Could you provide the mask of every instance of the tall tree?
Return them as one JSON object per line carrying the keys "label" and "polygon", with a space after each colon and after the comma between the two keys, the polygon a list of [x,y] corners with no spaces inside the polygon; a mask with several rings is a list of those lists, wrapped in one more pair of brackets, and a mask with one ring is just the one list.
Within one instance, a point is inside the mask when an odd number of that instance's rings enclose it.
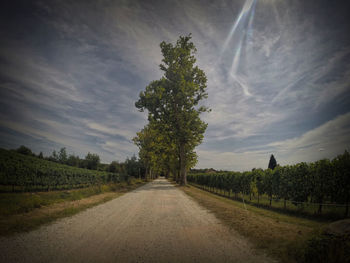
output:
{"label": "tall tree", "polygon": [[176,146],[176,153],[179,159],[180,173],[180,181],[182,185],[187,183],[186,175],[189,164],[189,159],[193,154],[194,148],[201,143],[207,124],[202,121],[199,117],[200,113],[208,111],[208,108],[199,105],[202,99],[207,98],[206,87],[207,80],[204,71],[195,66],[196,60],[194,56],[196,49],[194,45],[191,41],[191,35],[184,36],[180,36],[175,45],[163,41],[160,45],[163,56],[162,64],[160,64],[160,69],[164,72],[164,76],[159,80],[153,81],[147,86],[145,91],[140,93],[140,98],[134,105],[141,111],[148,110],[148,118],[150,122],[155,122],[161,125]]}
{"label": "tall tree", "polygon": [[268,163],[268,168],[272,170],[277,166],[277,163],[275,158],[273,154],[270,156],[269,165]]}

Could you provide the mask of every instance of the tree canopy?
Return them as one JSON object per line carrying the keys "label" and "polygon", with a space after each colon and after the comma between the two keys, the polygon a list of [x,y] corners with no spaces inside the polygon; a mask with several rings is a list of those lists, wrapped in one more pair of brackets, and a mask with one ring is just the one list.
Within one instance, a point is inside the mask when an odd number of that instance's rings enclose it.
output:
{"label": "tree canopy", "polygon": [[158,163],[157,168],[167,172],[172,170],[175,177],[179,174],[178,178],[181,184],[186,184],[186,176],[187,170],[195,165],[197,158],[194,148],[202,142],[204,134],[207,124],[200,119],[199,114],[210,110],[199,103],[207,97],[206,88],[207,77],[202,69],[195,65],[196,61],[195,57],[196,49],[194,45],[191,41],[191,35],[186,36],[180,36],[175,45],[163,41],[160,46],[163,58],[160,68],[165,74],[161,79],[153,81],[140,94],[140,98],[134,105],[142,112],[147,109],[149,124],[135,137],[134,142],[140,147],[140,158],[144,160],[151,169],[153,163]]}

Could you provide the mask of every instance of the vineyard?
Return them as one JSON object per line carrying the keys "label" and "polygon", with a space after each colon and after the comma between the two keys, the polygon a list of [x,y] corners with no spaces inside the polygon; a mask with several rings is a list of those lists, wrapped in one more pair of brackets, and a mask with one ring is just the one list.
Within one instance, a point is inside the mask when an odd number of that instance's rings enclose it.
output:
{"label": "vineyard", "polygon": [[60,190],[87,187],[93,185],[97,185],[112,182],[119,182],[125,180],[124,176],[114,173],[92,170],[84,169],[60,164],[30,156],[25,155],[12,151],[0,149],[0,191],[39,191]]}
{"label": "vineyard", "polygon": [[209,191],[223,195],[230,198],[238,199],[242,201],[284,210],[292,210],[300,213],[311,214],[332,214],[338,217],[349,217],[350,188],[350,156],[347,150],[344,154],[340,155],[331,161],[326,159],[309,164],[305,163],[300,163],[295,165],[279,166],[272,170],[254,169],[248,172],[227,172],[188,174],[188,182]]}

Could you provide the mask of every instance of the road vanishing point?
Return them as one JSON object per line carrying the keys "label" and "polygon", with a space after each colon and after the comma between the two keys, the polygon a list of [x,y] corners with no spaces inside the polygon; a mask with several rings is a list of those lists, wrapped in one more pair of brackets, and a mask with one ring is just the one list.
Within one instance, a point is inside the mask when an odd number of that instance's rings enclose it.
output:
{"label": "road vanishing point", "polygon": [[240,235],[233,229],[229,229],[224,225],[213,215],[168,181],[162,178],[153,181],[120,197],[81,212],[71,217],[61,219],[30,232],[0,238],[1,262],[107,262],[213,262],[274,262],[260,251],[254,250],[248,240]]}

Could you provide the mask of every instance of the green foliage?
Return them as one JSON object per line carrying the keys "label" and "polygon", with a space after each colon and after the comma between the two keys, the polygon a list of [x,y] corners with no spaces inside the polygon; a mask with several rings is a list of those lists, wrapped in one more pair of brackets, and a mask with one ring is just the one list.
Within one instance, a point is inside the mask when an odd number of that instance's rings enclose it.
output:
{"label": "green foliage", "polygon": [[263,195],[265,192],[264,177],[265,175],[263,170],[261,169],[255,169],[253,172],[255,176],[254,175],[256,182],[255,180],[258,195]]}
{"label": "green foliage", "polygon": [[349,212],[348,208],[350,199],[350,158],[349,154],[346,150],[345,153],[337,157],[331,161],[326,159],[315,162],[310,164],[302,163],[290,166],[277,166],[274,170],[268,169],[264,170],[260,169],[254,169],[250,172],[227,172],[205,173],[196,173],[188,175],[188,181],[203,186],[235,193],[236,197],[240,193],[247,195],[257,194],[259,203],[259,196],[266,194],[269,198],[270,206],[272,199],[280,200],[284,200],[284,208],[286,200],[292,201],[295,205],[301,205],[306,202],[318,204],[318,213],[322,213],[322,209],[323,205],[331,202],[346,205],[345,217]]}
{"label": "green foliage", "polygon": [[350,261],[350,236],[339,236],[326,234],[322,233],[324,234],[317,235],[313,237],[307,242],[307,246],[304,250],[301,261],[307,263],[336,263],[340,262],[349,263]]}
{"label": "green foliage", "polygon": [[58,159],[58,155],[56,151],[55,150],[51,153],[53,154],[46,159],[53,162],[58,162],[59,160]]}
{"label": "green foliage", "polygon": [[123,167],[122,166],[119,162],[115,161],[112,161],[108,168],[108,171],[114,173],[121,173],[123,171]]}
{"label": "green foliage", "polygon": [[140,173],[141,166],[140,168],[139,165],[139,161],[138,163],[137,159],[135,155],[130,158],[131,159],[127,158],[124,164],[125,168],[125,171],[128,176],[137,177],[139,177]]}
{"label": "green foliage", "polygon": [[73,166],[75,167],[79,167],[82,161],[80,160],[79,156],[71,155],[70,154],[67,160],[67,165]]}
{"label": "green foliage", "polygon": [[175,144],[171,140],[162,127],[153,122],[145,126],[137,135],[133,140],[135,144],[139,147],[139,156],[141,160],[141,164],[146,168],[146,177],[153,178],[155,174],[162,174],[168,175],[170,171],[178,168],[178,164]]}
{"label": "green foliage", "polygon": [[268,168],[273,170],[277,166],[277,162],[273,154],[272,156],[271,154],[268,166]]}
{"label": "green foliage", "polygon": [[28,147],[21,145],[17,150],[16,148],[16,152],[26,155],[34,156],[32,155],[34,155],[30,149]]}
{"label": "green foliage", "polygon": [[122,180],[118,174],[78,168],[60,164],[30,156],[27,156],[11,151],[0,149],[0,185],[7,186],[12,186],[13,189],[19,189],[27,191],[37,190],[68,189],[81,187],[110,182],[118,182]]}
{"label": "green foliage", "polygon": [[84,163],[85,163],[84,167],[88,169],[95,170],[97,170],[98,166],[100,163],[100,158],[97,154],[93,154],[89,152],[85,157]]}
{"label": "green foliage", "polygon": [[[153,81],[147,86],[145,91],[140,93],[140,98],[134,105],[141,111],[148,110],[148,115],[149,125],[139,133],[134,141],[140,147],[140,158],[143,160],[150,170],[155,158],[162,161],[158,162],[161,167],[156,168],[167,172],[172,168],[176,175],[178,170],[181,175],[181,183],[186,184],[186,174],[187,170],[195,165],[197,157],[193,149],[201,143],[207,124],[202,121],[199,117],[201,113],[209,110],[205,107],[199,105],[200,101],[207,98],[206,87],[206,77],[204,72],[195,65],[196,60],[194,56],[196,49],[189,36],[182,37],[181,35],[176,44],[162,42],[160,45],[163,58],[160,68],[165,74],[160,80]],[[155,157],[154,153],[159,150],[155,144],[159,144],[164,149],[167,154],[163,157]],[[142,141],[142,138],[153,138],[160,141],[154,143]],[[150,133],[157,133],[161,138],[154,137],[149,136]],[[166,160],[168,156],[171,160]]]}
{"label": "green foliage", "polygon": [[66,148],[61,148],[58,154],[58,161],[62,164],[67,164],[68,157],[67,156]]}
{"label": "green foliage", "polygon": [[[342,155],[339,155],[338,157],[333,160],[333,168],[335,172],[332,190],[332,200],[342,203],[347,203],[347,205],[350,201],[350,155],[348,151],[344,151],[346,152]],[[346,213],[347,213],[348,215],[349,211],[348,205]],[[338,186],[344,186],[342,187],[336,187]]]}

